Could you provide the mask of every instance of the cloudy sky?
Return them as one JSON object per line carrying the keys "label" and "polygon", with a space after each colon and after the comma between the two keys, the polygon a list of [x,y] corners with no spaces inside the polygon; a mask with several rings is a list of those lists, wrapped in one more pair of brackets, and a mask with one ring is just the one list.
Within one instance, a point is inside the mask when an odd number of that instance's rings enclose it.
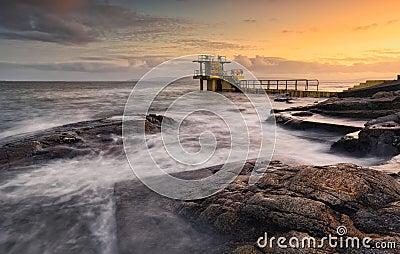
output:
{"label": "cloudy sky", "polygon": [[260,78],[269,77],[313,78],[331,80],[393,79],[400,71],[400,2],[396,0],[252,0],[101,0],[1,0],[0,5],[0,80],[124,80],[137,79],[152,67],[170,58],[191,54],[207,53],[224,55],[244,65]]}

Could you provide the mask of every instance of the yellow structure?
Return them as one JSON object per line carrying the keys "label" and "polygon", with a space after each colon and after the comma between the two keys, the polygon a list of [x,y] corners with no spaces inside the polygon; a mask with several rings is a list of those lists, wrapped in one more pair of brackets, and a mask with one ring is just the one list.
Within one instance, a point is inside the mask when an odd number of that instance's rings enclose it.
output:
{"label": "yellow structure", "polygon": [[219,91],[223,91],[234,92],[238,90],[232,85],[232,84],[227,81],[214,76],[209,76],[211,77],[207,78],[207,90],[216,92]]}
{"label": "yellow structure", "polygon": [[239,69],[234,69],[230,71],[230,74],[224,70],[224,65],[232,62],[227,60],[225,56],[219,56],[215,57],[211,55],[199,55],[197,60],[193,61],[199,63],[200,69],[195,71],[193,78],[200,80],[200,90],[204,90],[204,80],[208,81],[206,89],[209,91],[219,92],[220,91],[237,91],[238,89],[236,88],[240,82],[240,78],[244,78],[243,74],[243,70]]}
{"label": "yellow structure", "polygon": [[391,81],[393,80],[367,80],[366,82],[362,83],[361,83],[358,85],[348,89],[346,90],[354,90],[361,89],[365,88],[370,87],[381,84],[385,82]]}

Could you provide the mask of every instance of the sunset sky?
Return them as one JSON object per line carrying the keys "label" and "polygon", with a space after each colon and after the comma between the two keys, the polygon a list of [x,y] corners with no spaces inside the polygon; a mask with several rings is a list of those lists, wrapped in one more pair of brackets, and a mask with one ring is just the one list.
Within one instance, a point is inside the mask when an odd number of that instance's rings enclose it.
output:
{"label": "sunset sky", "polygon": [[246,0],[134,0],[1,0],[0,5],[0,80],[124,80],[137,79],[151,68],[165,60],[183,55],[205,53],[224,55],[242,64],[260,78],[268,77],[313,78],[327,80],[394,79],[400,70],[400,1],[396,0]]}

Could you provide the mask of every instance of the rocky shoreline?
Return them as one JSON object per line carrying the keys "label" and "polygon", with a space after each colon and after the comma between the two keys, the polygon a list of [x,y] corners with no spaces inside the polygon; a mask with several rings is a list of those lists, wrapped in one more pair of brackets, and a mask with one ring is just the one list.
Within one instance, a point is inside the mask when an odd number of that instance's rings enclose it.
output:
{"label": "rocky shoreline", "polygon": [[[188,253],[235,253],[239,254],[262,253],[339,253],[353,252],[338,248],[325,247],[320,249],[309,248],[292,250],[277,248],[260,248],[256,243],[258,238],[266,234],[277,237],[314,237],[317,241],[330,234],[335,236],[337,227],[346,225],[349,237],[369,237],[376,241],[393,240],[400,243],[400,186],[394,177],[381,172],[351,164],[341,164],[321,167],[305,165],[286,165],[278,161],[271,162],[262,178],[254,185],[248,185],[249,174],[255,169],[261,169],[252,161],[248,161],[237,179],[225,189],[215,195],[204,199],[183,202],[166,198],[154,193],[138,181],[126,181],[115,184],[114,191],[116,206],[117,240],[120,253]],[[20,137],[15,140],[3,140],[0,149],[0,170],[13,170],[25,165],[44,163],[53,159],[70,158],[89,155],[98,155],[119,156],[123,155],[121,131],[122,123],[120,119],[101,119],[62,126]],[[174,176],[188,179],[196,179],[209,176],[219,171],[220,165],[196,171],[179,173]],[[161,127],[162,116],[151,115],[146,118],[145,128],[147,133],[158,133]],[[365,128],[396,120],[391,115],[383,119],[371,121]],[[384,253],[398,253],[396,249]],[[364,253],[369,253],[367,249],[362,249]]]}
{"label": "rocky shoreline", "polygon": [[[254,185],[248,185],[249,176],[254,167],[254,161],[248,161],[239,177],[225,189],[215,195],[204,199],[184,202],[168,199],[150,191],[144,186],[138,187],[138,182],[125,182],[115,185],[115,193],[117,200],[117,223],[119,244],[121,253],[130,253],[138,248],[136,230],[142,224],[154,229],[166,227],[165,221],[156,223],[146,216],[139,221],[136,216],[139,205],[141,210],[162,211],[170,216],[177,216],[185,225],[189,232],[202,230],[207,235],[212,234],[214,241],[195,242],[190,253],[319,253],[352,253],[352,250],[348,250],[326,246],[324,248],[282,249],[277,246],[261,248],[256,243],[258,238],[266,233],[271,236],[280,237],[312,237],[320,241],[323,236],[337,235],[336,230],[339,226],[345,226],[348,231],[347,236],[363,238],[369,237],[375,241],[384,241],[389,239],[400,243],[400,184],[389,176],[377,171],[351,164],[342,164],[320,167],[302,165],[294,166],[285,165],[278,161],[271,162],[262,178]],[[200,174],[204,176],[217,172],[220,168],[215,167],[191,173],[194,178]],[[166,245],[162,253],[176,253],[183,251]],[[179,238],[171,240],[179,246]],[[368,249],[362,248],[357,250],[367,253]],[[398,253],[396,249],[384,253]],[[147,252],[155,251],[151,247]]]}
{"label": "rocky shoreline", "polygon": [[[391,91],[389,92],[378,92],[369,97],[357,97],[331,98],[315,105],[298,107],[281,110],[274,110],[274,116],[277,123],[287,127],[305,130],[315,128],[323,130],[340,132],[346,134],[342,138],[332,145],[332,151],[350,153],[357,156],[376,156],[390,158],[400,154],[400,93]],[[350,126],[344,125],[333,125],[328,123],[314,122],[307,121],[306,117],[314,114],[333,117],[344,117],[347,119],[365,119],[365,124],[361,127]]]}
{"label": "rocky shoreline", "polygon": [[400,109],[400,92],[378,92],[369,97],[344,97],[346,98],[333,97],[314,105],[305,106],[290,108],[282,110],[275,110],[275,113],[278,113],[292,111],[307,111],[314,113],[330,116],[345,117],[356,119],[372,119],[393,114],[398,113]]}

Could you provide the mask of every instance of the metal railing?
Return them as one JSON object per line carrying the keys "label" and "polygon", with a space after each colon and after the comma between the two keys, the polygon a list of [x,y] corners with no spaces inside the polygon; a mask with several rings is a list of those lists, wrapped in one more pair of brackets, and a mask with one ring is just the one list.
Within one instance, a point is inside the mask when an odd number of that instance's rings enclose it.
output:
{"label": "metal railing", "polygon": [[194,72],[194,76],[205,76],[205,70],[199,71],[201,70],[195,70]]}
{"label": "metal railing", "polygon": [[206,74],[205,70],[195,70],[194,72],[194,76],[209,76],[211,75],[221,77],[219,78],[223,79],[230,76],[227,71],[220,71],[217,73],[213,73],[213,72]]}
{"label": "metal railing", "polygon": [[199,55],[197,60],[193,61],[196,62],[211,62],[215,61],[218,62],[227,63],[231,62],[225,57],[227,56],[221,56],[205,55]]}
{"label": "metal railing", "polygon": [[306,91],[310,90],[314,90],[319,91],[319,80],[313,79],[314,80],[302,79],[286,79],[288,80],[280,79],[272,79],[270,80],[240,80],[240,87],[249,89],[250,88],[258,89],[277,90],[302,90]]}

